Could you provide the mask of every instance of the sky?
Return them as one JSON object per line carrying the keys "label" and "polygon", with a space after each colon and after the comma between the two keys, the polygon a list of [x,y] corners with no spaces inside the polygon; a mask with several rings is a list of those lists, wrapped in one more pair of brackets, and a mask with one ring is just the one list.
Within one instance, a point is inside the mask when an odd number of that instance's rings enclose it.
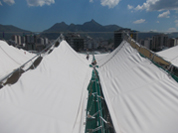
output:
{"label": "sky", "polygon": [[75,24],[82,24],[89,21],[93,19],[97,22],[102,25],[107,25],[114,24],[125,28],[129,28],[143,32],[153,31],[160,32],[178,32],[178,0],[0,0],[0,24],[5,25],[13,25],[20,28],[34,32],[41,32],[52,27],[56,23],[64,22],[69,25],[72,23]]}

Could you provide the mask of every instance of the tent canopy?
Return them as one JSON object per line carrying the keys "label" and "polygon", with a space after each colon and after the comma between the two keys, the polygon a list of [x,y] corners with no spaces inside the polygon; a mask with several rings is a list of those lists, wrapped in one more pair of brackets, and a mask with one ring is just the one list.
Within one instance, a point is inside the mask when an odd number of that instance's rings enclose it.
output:
{"label": "tent canopy", "polygon": [[167,49],[156,53],[159,55],[159,56],[166,60],[170,62],[175,66],[178,67],[178,46],[174,46],[174,47]]}
{"label": "tent canopy", "polygon": [[101,85],[106,101],[108,108],[110,112],[114,127],[117,132],[155,132],[178,132],[178,126],[177,128],[178,120],[178,115],[177,117],[178,109],[178,83],[168,76],[168,74],[153,64],[147,59],[141,57],[137,50],[132,48],[128,42],[123,41],[119,47],[109,55],[103,59],[99,63],[99,70],[98,68],[100,79]]}
{"label": "tent canopy", "polygon": [[22,75],[18,82],[15,84],[10,86],[6,86],[0,90],[0,128],[0,132],[11,132],[15,133],[24,132],[44,132],[42,133],[51,132],[84,132],[85,112],[87,101],[87,87],[89,83],[91,76],[91,68],[89,68],[89,64],[82,57],[72,50],[68,44],[64,41],[62,41],[59,47],[54,49],[52,53],[45,56],[39,66],[34,70],[30,70]]}
{"label": "tent canopy", "polygon": [[[84,123],[86,120],[87,97],[88,95],[87,88],[91,78],[92,70],[89,66],[91,59],[86,60],[86,55],[77,54],[65,41],[62,41],[59,46],[52,51],[49,55],[45,55],[41,63],[36,69],[25,72],[14,85],[7,85],[0,90],[0,132],[6,132],[21,133],[34,132],[38,133],[41,132],[45,133],[50,132],[68,132],[72,133],[85,132],[85,127]],[[132,48],[128,42],[123,41],[119,47],[109,54],[96,56],[96,58],[99,68],[97,68],[101,86],[112,120],[116,132],[169,132],[178,132],[177,123],[178,125],[178,83],[163,70],[159,68],[149,60],[140,56],[137,50]]]}
{"label": "tent canopy", "polygon": [[2,41],[0,41],[0,58],[1,56],[0,61],[0,80],[4,78],[4,77],[10,73],[15,69],[16,69],[22,65],[36,55],[34,54],[32,54],[24,50],[18,49],[12,46],[9,46],[6,42]]}

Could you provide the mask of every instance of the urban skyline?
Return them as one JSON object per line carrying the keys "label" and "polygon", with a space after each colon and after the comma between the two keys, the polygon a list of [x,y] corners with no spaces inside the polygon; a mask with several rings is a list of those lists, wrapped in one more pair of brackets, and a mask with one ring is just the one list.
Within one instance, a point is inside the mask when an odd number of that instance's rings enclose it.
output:
{"label": "urban skyline", "polygon": [[47,29],[56,23],[62,22],[63,21],[68,24],[68,25],[72,23],[77,24],[82,24],[92,19],[96,20],[99,24],[106,25],[115,24],[122,27],[129,28],[143,32],[151,31],[162,32],[176,32],[178,28],[178,0],[170,0],[172,1],[164,0],[133,0],[135,1],[127,0],[79,0],[75,1],[71,0],[27,0],[23,1],[17,0],[0,0],[0,19],[1,17],[0,24],[5,25],[13,25],[20,28],[34,32],[41,32]]}

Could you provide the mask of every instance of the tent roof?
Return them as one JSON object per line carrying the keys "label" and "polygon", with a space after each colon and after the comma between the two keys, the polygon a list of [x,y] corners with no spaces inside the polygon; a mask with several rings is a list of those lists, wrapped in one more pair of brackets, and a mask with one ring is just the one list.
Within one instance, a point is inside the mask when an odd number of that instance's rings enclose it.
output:
{"label": "tent roof", "polygon": [[85,112],[87,101],[87,87],[89,83],[91,76],[91,72],[92,70],[86,60],[84,59],[70,48],[70,46],[64,41],[62,41],[59,47],[54,49],[53,52],[43,58],[43,59],[39,66],[34,70],[30,70],[22,75],[19,80],[16,84],[10,86],[6,86],[0,90],[0,128],[0,132],[11,132],[15,133],[24,132],[37,132],[35,133],[41,132],[45,133],[50,132],[84,132],[85,126],[84,127],[85,117],[86,113]]}
{"label": "tent roof", "polygon": [[110,53],[106,53],[102,54],[97,54],[95,55],[96,61],[100,63],[100,61],[101,61],[106,58],[109,54]]}
{"label": "tent roof", "polygon": [[[0,90],[0,132],[26,133],[41,132],[45,133],[50,132],[62,132],[74,133],[85,132],[85,124],[87,99],[88,93],[87,88],[91,78],[92,70],[89,66],[91,58],[90,60],[86,60],[86,55],[77,54],[65,41],[62,41],[59,46],[52,51],[49,55],[45,55],[43,59],[37,68],[23,73],[19,80],[13,85],[7,85]],[[151,61],[145,58],[141,57],[137,50],[132,48],[128,42],[123,41],[120,46],[111,53],[106,55],[99,55],[95,57],[99,66],[98,70],[102,89],[112,120],[116,132],[178,132],[177,123],[178,125],[178,83],[168,75],[168,73],[154,65]]]}
{"label": "tent roof", "polygon": [[2,41],[0,41],[0,65],[1,63],[0,68],[0,80],[4,78],[4,77],[10,73],[15,69],[16,69],[22,65],[36,55],[29,53],[28,52],[24,50],[18,49],[12,46],[9,46],[6,42]]}
{"label": "tent roof", "polygon": [[174,46],[174,47],[167,49],[156,53],[159,55],[159,56],[168,61],[172,63],[173,65],[178,67],[178,52],[177,54],[178,50],[178,46]]}
{"label": "tent roof", "polygon": [[137,50],[132,48],[128,42],[124,41],[118,48],[105,58],[102,61],[98,62],[99,66],[99,73],[101,85],[105,98],[113,123],[116,132],[154,132],[178,132],[178,126],[177,128],[178,120],[178,115],[177,117],[178,109],[178,83],[173,79],[164,71],[153,64],[148,59],[141,57]]}

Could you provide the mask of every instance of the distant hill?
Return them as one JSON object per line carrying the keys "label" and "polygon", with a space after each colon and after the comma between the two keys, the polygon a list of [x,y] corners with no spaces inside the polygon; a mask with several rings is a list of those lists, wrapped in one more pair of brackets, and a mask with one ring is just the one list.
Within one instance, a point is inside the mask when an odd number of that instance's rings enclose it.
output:
{"label": "distant hill", "polygon": [[[113,32],[122,28],[122,27],[115,25],[108,25],[104,26],[98,23],[94,20],[91,20],[91,21],[83,23],[82,25],[78,24],[72,24],[68,25],[64,22],[54,24],[51,28],[48,29],[43,31],[41,34],[41,36],[47,37],[50,39],[57,39],[55,38],[59,37],[60,33],[73,32],[78,32],[81,36],[85,37],[89,35],[91,37],[95,39],[99,38],[108,39],[112,39],[114,38],[114,34]],[[6,40],[11,39],[11,36],[15,34],[17,35],[21,35],[24,33],[31,33],[31,31],[24,30],[20,28],[10,25],[1,25],[0,23],[0,39],[4,38],[3,37],[3,31],[5,34],[5,38]],[[155,35],[160,34],[159,32],[149,32],[145,33],[138,33],[138,39],[142,39],[151,38]],[[175,33],[171,33],[167,34],[170,38],[177,38],[178,36],[178,32],[173,32]],[[110,33],[104,33],[106,32],[112,32]],[[139,32],[138,30],[137,32]]]}
{"label": "distant hill", "polygon": [[[146,33],[138,33],[138,39],[144,39],[151,38],[155,35],[162,34],[158,32],[148,32]],[[165,34],[168,35],[169,38],[178,38],[178,32],[174,32],[173,33],[169,33]],[[163,32],[163,34],[164,34],[164,33]]]}
{"label": "distant hill", "polygon": [[178,38],[178,32],[175,32],[167,34],[170,38]]}
{"label": "distant hill", "polygon": [[0,23],[0,39],[4,38],[3,37],[3,31],[5,34],[4,33],[5,37],[6,41],[7,40],[11,38],[11,36],[15,34],[18,35],[22,35],[24,33],[30,33],[30,31],[24,30],[11,25],[1,25]]}
{"label": "distant hill", "polygon": [[[98,23],[94,20],[92,20],[90,21],[85,23],[81,25],[77,25],[73,24],[68,25],[64,22],[54,24],[52,27],[44,31],[43,30],[42,36],[45,36],[49,38],[50,39],[56,39],[60,34],[61,33],[73,32],[77,32],[81,34],[81,36],[87,36],[87,35],[91,36],[91,37],[96,39],[97,38],[106,38],[108,39],[113,38],[113,33],[107,34],[103,32],[113,32],[122,28],[122,27],[115,25],[110,25],[104,26]],[[89,33],[86,33],[87,32]]]}
{"label": "distant hill", "polygon": [[138,34],[138,39],[144,39],[151,38],[156,35],[161,34],[157,32],[149,32],[141,33],[143,32],[139,33]]}

